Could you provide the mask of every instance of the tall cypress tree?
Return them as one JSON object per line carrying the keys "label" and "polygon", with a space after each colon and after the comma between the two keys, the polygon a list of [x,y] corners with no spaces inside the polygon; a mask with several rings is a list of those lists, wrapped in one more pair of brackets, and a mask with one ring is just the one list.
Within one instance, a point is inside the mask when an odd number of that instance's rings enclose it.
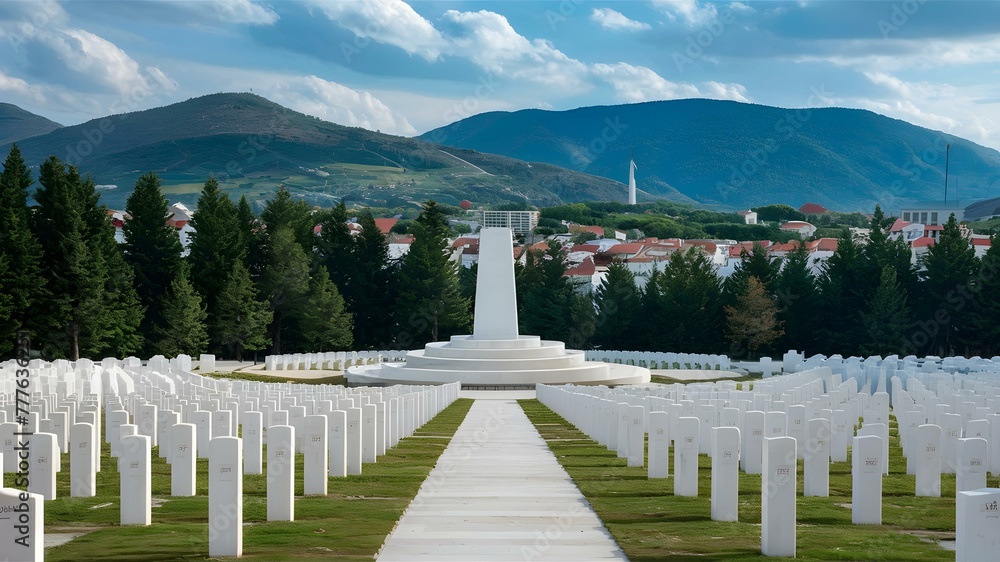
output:
{"label": "tall cypress tree", "polygon": [[830,354],[855,355],[859,353],[863,330],[860,314],[866,303],[867,280],[864,274],[864,263],[861,250],[850,234],[845,232],[838,240],[838,248],[823,266],[822,272],[818,280],[822,304],[822,317],[827,320],[819,330],[820,349],[815,352]]}
{"label": "tall cypress tree", "polygon": [[22,329],[38,330],[39,310],[34,309],[46,298],[46,281],[41,270],[42,248],[30,228],[30,215],[27,205],[27,191],[33,182],[29,171],[22,158],[17,145],[13,144],[0,173],[0,259],[7,265],[0,273],[0,294],[6,305],[0,313],[0,357],[7,355],[13,349],[16,331]]}
{"label": "tall cypress tree", "polygon": [[774,282],[774,295],[779,317],[785,328],[780,347],[805,352],[811,352],[817,349],[818,336],[817,331],[821,318],[817,313],[821,303],[816,280],[808,266],[809,254],[804,245],[784,257],[782,268]]}
{"label": "tall cypress tree", "polygon": [[320,266],[310,279],[308,296],[299,314],[300,339],[303,349],[315,352],[350,349],[354,341],[352,331],[353,321],[350,314],[346,311],[344,300],[324,267]]}
{"label": "tall cypress tree", "polygon": [[865,338],[860,347],[862,354],[886,356],[906,352],[906,339],[910,325],[910,314],[905,291],[897,281],[895,268],[887,265],[883,268],[879,283],[861,314]]}
{"label": "tall cypress tree", "polygon": [[259,286],[270,304],[273,315],[270,332],[272,343],[271,353],[276,354],[282,353],[282,342],[286,339],[293,341],[300,312],[309,305],[308,298],[310,277],[309,273],[310,265],[308,256],[295,240],[292,229],[285,227],[268,233],[268,263],[261,275]]}
{"label": "tall cypress tree", "polygon": [[1000,233],[994,233],[991,237],[991,246],[983,257],[980,264],[979,273],[975,280],[975,287],[977,293],[970,311],[969,323],[970,327],[970,333],[974,334],[974,349],[978,351],[981,356],[988,357],[1000,353],[1000,287]]}
{"label": "tall cypress tree", "polygon": [[468,304],[462,296],[458,286],[457,264],[450,259],[447,240],[448,229],[446,220],[434,201],[428,201],[414,225],[415,238],[400,267],[399,280],[398,315],[396,319],[396,340],[399,345],[406,347],[416,346],[467,330],[471,319],[468,313]]}
{"label": "tall cypress tree", "polygon": [[377,226],[370,212],[364,211],[358,220],[362,230],[354,239],[350,254],[351,261],[347,264],[341,264],[336,270],[338,278],[343,278],[349,281],[344,297],[355,320],[355,342],[357,346],[368,349],[389,344],[392,338],[392,328],[395,317],[395,306],[398,283],[399,263],[390,259],[388,241]]}
{"label": "tall cypress tree", "polygon": [[603,349],[622,350],[638,349],[641,344],[636,337],[641,322],[640,313],[640,293],[636,285],[634,275],[623,262],[615,261],[608,266],[607,275],[604,281],[594,292],[594,301],[597,312],[597,322],[593,340],[594,345]]}
{"label": "tall cypress tree", "polygon": [[166,222],[169,217],[168,205],[160,190],[160,179],[152,172],[148,172],[137,180],[134,190],[127,200],[125,209],[129,216],[123,227],[126,241],[123,246],[125,256],[135,272],[136,291],[140,302],[147,310],[140,329],[147,342],[147,351],[156,346],[154,334],[158,328],[165,327],[165,299],[169,289],[176,281],[181,269],[181,245],[176,230]]}

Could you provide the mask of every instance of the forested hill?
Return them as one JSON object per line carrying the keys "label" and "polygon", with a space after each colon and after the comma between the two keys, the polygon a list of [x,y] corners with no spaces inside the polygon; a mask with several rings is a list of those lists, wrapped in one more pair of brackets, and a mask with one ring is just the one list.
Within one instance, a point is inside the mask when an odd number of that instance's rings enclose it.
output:
{"label": "forested hill", "polygon": [[[507,157],[449,148],[422,141],[327,122],[289,109],[251,93],[226,93],[208,95],[163,107],[101,118],[18,141],[23,157],[33,168],[53,155],[87,173],[101,186],[102,202],[111,207],[121,207],[141,173],[152,170],[162,178],[164,194],[171,200],[193,205],[200,188],[211,175],[236,199],[245,194],[259,208],[282,185],[309,203],[329,206],[342,199],[376,207],[415,206],[430,198],[453,205],[466,198],[480,204],[514,202],[547,205],[589,200],[625,200],[627,188],[620,182],[546,164],[530,164]],[[9,145],[0,140],[0,154],[8,154]]]}
{"label": "forested hill", "polygon": [[32,113],[12,104],[0,102],[0,145],[47,133],[61,127],[61,125],[46,118]]}
{"label": "forested hill", "polygon": [[421,135],[421,139],[531,161],[538,161],[627,182],[629,157],[635,151],[637,186],[654,194],[678,192],[701,203],[737,209],[777,202],[798,206],[813,201],[833,210],[870,212],[878,202],[890,213],[907,201],[944,199],[945,145],[950,143],[950,197],[968,201],[995,195],[1000,179],[1000,153],[964,139],[863,110],[838,108],[788,109],[728,101],[689,99],[620,105],[588,107],[564,111],[527,110],[479,114]]}

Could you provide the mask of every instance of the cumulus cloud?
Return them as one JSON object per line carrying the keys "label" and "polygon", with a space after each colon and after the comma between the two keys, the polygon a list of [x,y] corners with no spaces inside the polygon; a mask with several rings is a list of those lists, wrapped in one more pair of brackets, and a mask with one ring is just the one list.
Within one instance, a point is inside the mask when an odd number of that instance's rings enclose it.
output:
{"label": "cumulus cloud", "polygon": [[693,84],[684,82],[673,82],[665,79],[649,68],[641,66],[635,66],[625,63],[610,64],[595,64],[591,66],[591,71],[594,76],[608,83],[614,89],[617,100],[629,103],[658,100],[699,97],[747,102],[751,101],[746,89],[743,85],[732,83],[727,84],[711,81],[703,83],[701,88]]}
{"label": "cumulus cloud", "polygon": [[409,54],[415,54],[429,61],[437,60],[448,48],[447,43],[433,24],[421,16],[410,6],[401,0],[332,1],[313,0],[311,3],[319,8],[329,19],[358,36],[368,37],[379,42],[399,47]]}
{"label": "cumulus cloud", "polygon": [[0,92],[4,92],[7,95],[25,99],[30,99],[37,103],[43,103],[46,98],[41,87],[28,84],[25,80],[16,77],[10,76],[0,70]]}
{"label": "cumulus cloud", "polygon": [[690,27],[700,27],[713,22],[718,18],[718,12],[716,6],[710,3],[703,5],[697,0],[653,0],[653,4],[665,14],[673,21],[679,21]]}
{"label": "cumulus cloud", "polygon": [[704,83],[701,91],[701,95],[708,98],[738,101],[748,103],[752,101],[750,98],[746,89],[743,85],[736,83],[722,83],[714,81],[709,81]]}
{"label": "cumulus cloud", "polygon": [[179,4],[192,8],[206,11],[212,10],[221,22],[255,25],[271,25],[278,21],[278,15],[268,7],[255,3],[250,0],[214,0],[210,2],[179,2]]}
{"label": "cumulus cloud", "polygon": [[281,104],[306,114],[343,125],[360,127],[371,130],[379,130],[386,133],[410,136],[415,135],[417,131],[406,118],[393,111],[384,103],[369,92],[356,90],[332,81],[328,81],[314,75],[282,80],[283,84],[275,87],[268,97]]}
{"label": "cumulus cloud", "polygon": [[605,29],[616,31],[640,31],[652,29],[650,25],[646,23],[633,20],[621,13],[612,9],[606,8],[594,8],[590,16],[590,20],[596,23]]}

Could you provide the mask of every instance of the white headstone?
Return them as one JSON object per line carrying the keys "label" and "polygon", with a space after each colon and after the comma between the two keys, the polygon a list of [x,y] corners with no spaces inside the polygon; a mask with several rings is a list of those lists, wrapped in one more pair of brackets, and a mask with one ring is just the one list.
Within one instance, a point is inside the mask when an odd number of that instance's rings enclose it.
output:
{"label": "white headstone", "polygon": [[805,450],[801,455],[804,459],[804,496],[810,496],[825,497],[829,496],[829,478],[831,435],[831,424],[829,420],[824,418],[814,418],[807,421],[807,435],[800,448]]}
{"label": "white headstone", "polygon": [[618,420],[617,426],[618,430],[617,441],[617,446],[616,450],[618,458],[627,458],[629,442],[628,436],[630,421],[630,416],[629,412],[630,404],[623,402],[618,402],[616,408]]}
{"label": "white headstone", "polygon": [[158,435],[158,407],[153,404],[142,404],[139,408],[139,412],[136,422],[140,435],[144,435],[150,437],[151,447],[158,447],[157,433]]}
{"label": "white headstone", "polygon": [[[797,404],[786,407],[787,421],[787,435],[796,439],[797,445],[796,450],[799,458],[804,458],[806,450],[807,426],[806,409],[805,405]],[[807,482],[809,477],[806,477]]]}
{"label": "white headstone", "polygon": [[976,490],[986,487],[987,441],[983,438],[964,438],[957,441],[956,492]]}
{"label": "white headstone", "polygon": [[789,437],[764,438],[762,452],[762,504],[761,551],[766,556],[796,557],[796,488],[797,484],[796,439]]}
{"label": "white headstone", "polygon": [[18,455],[14,448],[18,446],[18,442],[14,434],[19,431],[19,426],[14,423],[0,423],[0,453],[3,453],[3,471],[6,473],[14,473],[18,471]]}
{"label": "white headstone", "polygon": [[212,438],[212,412],[199,410],[194,412],[192,418],[197,431],[197,453],[199,458],[209,458],[209,443]]}
{"label": "white headstone", "polygon": [[194,424],[180,423],[171,427],[170,434],[171,449],[170,453],[171,461],[171,496],[196,496],[196,472],[197,452],[196,448],[197,440],[196,435],[197,429]]}
{"label": "white headstone", "polygon": [[295,480],[294,427],[287,425],[270,426],[268,431],[267,464],[266,476],[267,480],[267,521],[294,521],[294,488]]}
{"label": "white headstone", "polygon": [[713,435],[711,475],[711,519],[717,521],[738,521],[739,465],[739,455],[740,433],[737,427],[718,427],[711,430]]}
{"label": "white headstone", "polygon": [[[303,472],[304,482],[304,495],[326,495],[328,480],[328,421],[326,415],[309,415],[304,418],[305,433],[304,444],[304,468]],[[375,405],[370,405],[373,409]]]}
{"label": "white headstone", "polygon": [[649,413],[649,422],[650,426],[648,440],[648,478],[669,478],[669,437],[668,433],[669,413],[660,411]]}
{"label": "white headstone", "polygon": [[[334,477],[347,477],[347,412],[343,410],[334,410],[329,414],[328,419],[329,437],[328,441],[329,451],[329,476]],[[395,399],[390,404],[390,411],[393,411],[393,404],[399,404]]]}
{"label": "white headstone", "polygon": [[700,442],[699,428],[700,424],[699,418],[693,417],[680,417],[678,421],[676,430],[672,434],[675,441],[674,454],[674,495],[696,497],[698,493],[698,458]]}
{"label": "white headstone", "polygon": [[212,438],[221,437],[230,437],[233,423],[232,412],[228,410],[219,410],[212,414],[211,423],[211,432]]}
{"label": "white headstone", "polygon": [[997,560],[1000,553],[1000,488],[983,488],[972,491],[957,491],[956,506],[956,562],[977,562],[991,560]]}
{"label": "white headstone", "polygon": [[[143,435],[126,435],[121,438],[120,474],[120,524],[125,525],[151,525],[151,452],[150,437]],[[133,425],[126,424],[121,427],[121,431],[125,432],[137,427]]]}
{"label": "white headstone", "polygon": [[744,416],[744,425],[745,443],[741,455],[741,462],[744,472],[748,474],[761,474],[762,464],[762,451],[765,428],[765,412],[755,410],[746,412]]}
{"label": "white headstone", "polygon": [[123,410],[115,410],[110,412],[108,416],[107,439],[111,447],[111,456],[120,457],[120,442],[121,436],[120,427],[129,423],[129,415],[127,411]]}
{"label": "white headstone", "polygon": [[377,434],[378,430],[377,421],[377,406],[373,404],[364,404],[362,408],[362,463],[375,463],[377,459]]}
{"label": "white headstone", "polygon": [[853,439],[852,456],[852,523],[857,524],[881,524],[882,518],[882,469],[884,449],[881,438],[873,435],[858,436]]}
{"label": "white headstone", "polygon": [[2,556],[10,562],[40,562],[44,560],[44,498],[39,495],[16,489],[0,487],[0,524],[0,545],[3,545]]}
{"label": "white headstone", "polygon": [[854,430],[853,423],[849,420],[847,411],[842,409],[833,410],[833,417],[831,429],[831,460],[834,462],[846,462],[848,459],[847,453],[849,444],[854,435]]}
{"label": "white headstone", "polygon": [[941,427],[933,424],[924,424],[917,427],[914,443],[915,447],[913,454],[917,456],[915,495],[919,497],[941,497],[941,485],[940,483],[942,470],[941,443]]}
{"label": "white headstone", "polygon": [[226,436],[213,438],[210,444],[209,465],[209,557],[238,557],[242,556],[243,522],[243,490],[241,469],[242,461],[242,446],[240,438]]}
{"label": "white headstone", "polygon": [[956,473],[957,453],[957,446],[958,440],[961,436],[962,426],[962,416],[956,414],[944,413],[938,415],[938,424],[941,428],[941,443],[942,473],[951,474]]}
{"label": "white headstone", "polygon": [[96,445],[93,440],[94,432],[93,426],[89,424],[73,424],[70,433],[70,462],[71,484],[70,489],[72,497],[92,497],[96,495],[96,468],[93,462],[93,453],[92,448]]}
{"label": "white headstone", "polygon": [[243,466],[244,474],[263,474],[262,454],[263,432],[263,413],[255,411],[248,411],[243,414],[242,434],[244,453]]}
{"label": "white headstone", "polygon": [[645,450],[645,434],[643,426],[645,411],[644,406],[629,406],[628,439],[628,449],[627,466],[634,467],[642,467],[644,464]]}
{"label": "white headstone", "polygon": [[347,408],[347,475],[358,475],[362,473],[362,408]]}
{"label": "white headstone", "polygon": [[35,433],[30,439],[30,475],[28,487],[28,492],[39,494],[47,501],[56,499],[56,477],[61,461],[56,435],[48,433]]}

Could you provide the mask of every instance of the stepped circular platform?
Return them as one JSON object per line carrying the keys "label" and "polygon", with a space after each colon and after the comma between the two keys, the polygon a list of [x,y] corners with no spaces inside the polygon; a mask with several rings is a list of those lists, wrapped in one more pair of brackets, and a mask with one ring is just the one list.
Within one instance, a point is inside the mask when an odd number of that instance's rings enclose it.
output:
{"label": "stepped circular platform", "polygon": [[650,382],[650,372],[646,368],[599,362],[586,361],[583,351],[566,349],[563,342],[542,340],[537,336],[520,336],[516,339],[500,340],[483,340],[465,335],[452,337],[450,342],[436,342],[427,344],[424,349],[408,352],[405,363],[385,363],[381,365],[350,367],[345,375],[350,385],[435,384],[459,382],[466,386],[486,386],[497,387],[530,385],[536,383],[553,384],[604,385],[640,384]]}

